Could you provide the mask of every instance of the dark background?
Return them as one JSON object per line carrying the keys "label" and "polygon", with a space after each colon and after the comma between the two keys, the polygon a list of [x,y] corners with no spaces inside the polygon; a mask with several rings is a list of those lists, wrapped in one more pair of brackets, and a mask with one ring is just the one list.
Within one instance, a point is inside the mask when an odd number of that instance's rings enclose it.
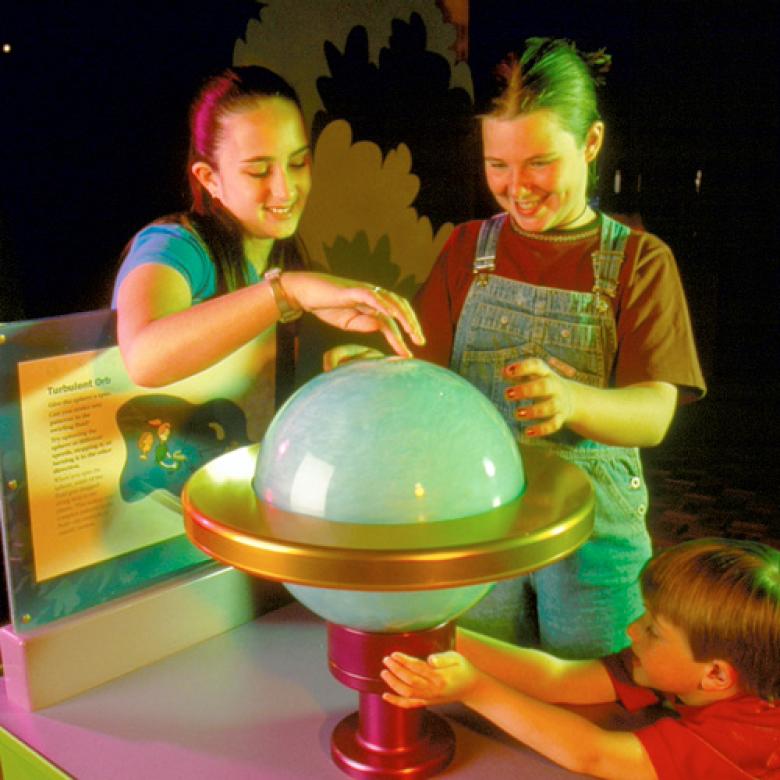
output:
{"label": "dark background", "polygon": [[[777,428],[780,381],[778,338],[780,331],[776,193],[778,162],[777,3],[767,2],[593,2],[589,0],[522,2],[471,2],[469,59],[478,96],[494,62],[532,34],[574,38],[582,50],[606,47],[614,62],[601,98],[608,133],[603,162],[602,203],[607,210],[640,214],[645,226],[665,239],[676,251],[710,388],[707,399],[681,412],[663,451],[741,464],[743,485],[776,494],[779,486]],[[0,320],[43,317],[107,306],[118,254],[132,233],[149,220],[185,205],[186,106],[205,75],[231,63],[234,43],[263,5],[249,0],[100,3],[5,0],[0,7],[0,38],[14,48],[0,59]],[[609,187],[615,167],[623,172],[623,192],[616,197]],[[693,185],[697,170],[703,172],[699,193]]]}
{"label": "dark background", "polygon": [[4,0],[0,6],[0,37],[14,46],[11,55],[0,56],[0,90],[2,177],[0,184],[0,248],[6,276],[15,267],[18,296],[9,296],[5,283],[0,298],[0,319],[35,318],[107,306],[118,254],[131,235],[145,223],[184,204],[188,103],[207,73],[231,65],[235,40],[245,34],[247,21],[258,13],[259,5],[249,0],[103,2],[34,0]]}

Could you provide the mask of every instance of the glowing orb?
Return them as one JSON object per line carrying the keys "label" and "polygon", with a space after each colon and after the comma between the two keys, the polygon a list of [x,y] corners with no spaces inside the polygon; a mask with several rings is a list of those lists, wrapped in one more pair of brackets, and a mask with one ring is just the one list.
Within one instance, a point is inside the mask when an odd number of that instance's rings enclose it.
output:
{"label": "glowing orb", "polygon": [[[386,524],[390,535],[394,524],[425,523],[477,515],[516,499],[525,487],[524,471],[514,436],[492,403],[468,382],[452,372],[421,360],[386,359],[357,361],[313,379],[297,391],[277,413],[263,440],[253,485],[259,498],[284,510],[322,518],[324,522]],[[454,618],[476,603],[493,585],[483,584],[454,588],[396,592],[334,590],[287,584],[288,590],[307,607],[329,621],[369,632],[397,632],[422,630]]]}

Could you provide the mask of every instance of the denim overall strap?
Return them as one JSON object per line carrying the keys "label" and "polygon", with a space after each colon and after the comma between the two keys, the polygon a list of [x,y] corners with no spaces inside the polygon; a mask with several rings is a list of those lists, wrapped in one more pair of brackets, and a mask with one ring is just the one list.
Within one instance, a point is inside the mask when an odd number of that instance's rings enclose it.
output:
{"label": "denim overall strap", "polygon": [[[594,279],[593,291],[595,308],[599,313],[604,314],[611,310],[610,303],[605,299],[608,297],[614,300],[617,296],[619,275],[624,258],[625,245],[630,234],[630,228],[615,220],[603,214],[599,249],[591,254]],[[615,329],[611,328],[608,332],[610,343],[604,345],[607,351],[614,354],[617,346]]]}
{"label": "denim overall strap", "polygon": [[499,213],[482,223],[478,237],[477,246],[473,263],[473,272],[477,277],[479,283],[484,285],[485,281],[483,275],[495,271],[495,260],[498,237],[506,221],[507,213]]}
{"label": "denim overall strap", "polygon": [[591,254],[594,277],[594,285],[592,290],[596,299],[597,308],[603,309],[610,304],[604,299],[605,295],[613,299],[617,296],[618,279],[624,256],[625,245],[631,229],[606,215],[602,215],[602,224],[599,250]]}

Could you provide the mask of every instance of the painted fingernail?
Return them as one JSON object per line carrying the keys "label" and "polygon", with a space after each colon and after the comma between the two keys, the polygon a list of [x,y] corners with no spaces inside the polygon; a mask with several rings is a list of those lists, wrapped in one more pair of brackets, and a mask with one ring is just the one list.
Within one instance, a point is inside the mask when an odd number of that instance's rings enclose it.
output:
{"label": "painted fingernail", "polygon": [[524,418],[528,416],[528,411],[525,407],[520,409],[516,410],[516,416],[519,418]]}
{"label": "painted fingernail", "polygon": [[515,398],[515,393],[514,389],[509,389],[505,391],[505,397],[510,400]]}

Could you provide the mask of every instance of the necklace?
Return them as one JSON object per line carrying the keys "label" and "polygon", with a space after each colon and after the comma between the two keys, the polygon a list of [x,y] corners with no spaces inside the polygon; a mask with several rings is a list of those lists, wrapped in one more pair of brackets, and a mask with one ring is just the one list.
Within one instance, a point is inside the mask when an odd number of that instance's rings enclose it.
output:
{"label": "necklace", "polygon": [[[570,222],[565,224],[569,225],[575,225],[582,217],[587,211],[589,207],[587,199],[582,209],[575,219],[568,221]],[[566,225],[557,227],[558,230],[567,230]],[[577,228],[567,228],[571,230]]]}

